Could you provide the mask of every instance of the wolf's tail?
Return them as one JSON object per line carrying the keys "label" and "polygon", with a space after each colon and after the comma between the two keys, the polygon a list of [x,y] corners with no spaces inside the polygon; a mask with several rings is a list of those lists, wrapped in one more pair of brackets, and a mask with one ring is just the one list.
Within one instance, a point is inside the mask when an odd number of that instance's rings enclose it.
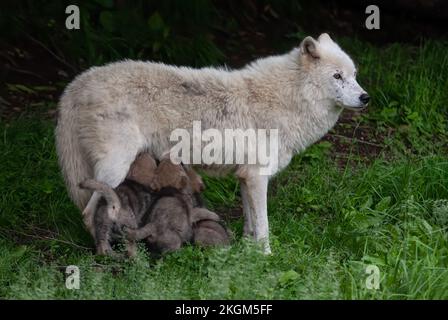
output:
{"label": "wolf's tail", "polygon": [[58,123],[55,132],[56,146],[59,162],[69,194],[69,195],[79,209],[83,210],[91,196],[91,191],[85,190],[79,188],[79,183],[93,177],[93,171],[87,162],[87,156],[81,147],[79,140],[79,132],[77,118],[76,105],[72,97],[72,93],[69,86],[64,93],[59,103],[58,116]]}
{"label": "wolf's tail", "polygon": [[107,203],[108,207],[112,208],[116,212],[120,211],[121,203],[120,199],[115,191],[110,186],[106,184],[92,179],[88,179],[80,183],[79,186],[80,188],[98,192],[102,196],[104,197]]}

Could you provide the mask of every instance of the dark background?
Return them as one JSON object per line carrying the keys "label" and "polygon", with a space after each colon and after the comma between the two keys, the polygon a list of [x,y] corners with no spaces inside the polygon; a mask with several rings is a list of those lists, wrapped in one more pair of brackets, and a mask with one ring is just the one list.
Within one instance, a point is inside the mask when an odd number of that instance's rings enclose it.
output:
{"label": "dark background", "polygon": [[[0,5],[0,116],[7,117],[22,112],[23,106],[43,98],[56,99],[65,85],[79,72],[89,67],[124,58],[162,61],[169,63],[197,66],[226,64],[232,67],[240,67],[253,58],[286,51],[296,45],[306,35],[318,36],[321,32],[329,32],[332,36],[357,38],[381,46],[396,42],[417,44],[428,38],[447,38],[448,1],[436,0],[399,0],[372,2],[366,1],[325,1],[245,0],[241,1],[191,0],[144,1],[140,0],[50,1],[21,1],[3,1]],[[65,7],[70,4],[79,5],[81,14],[81,30],[66,30],[65,25]],[[380,7],[381,30],[366,30],[365,25],[365,7],[373,3]],[[26,89],[10,90],[5,83],[43,86],[39,92],[26,94]],[[18,97],[16,91],[22,91]]]}

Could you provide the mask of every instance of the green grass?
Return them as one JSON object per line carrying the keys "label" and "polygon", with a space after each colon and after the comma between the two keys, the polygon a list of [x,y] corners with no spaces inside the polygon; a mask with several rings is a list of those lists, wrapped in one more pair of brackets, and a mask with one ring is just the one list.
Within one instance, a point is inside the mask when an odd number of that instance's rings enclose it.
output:
{"label": "green grass", "polygon": [[[236,236],[231,248],[205,250],[189,246],[159,259],[148,257],[142,247],[136,261],[118,262],[92,255],[90,238],[84,230],[79,213],[69,200],[57,166],[53,136],[54,124],[34,116],[25,117],[0,125],[0,298],[27,298],[186,299],[248,299],[252,298],[273,299],[448,299],[448,155],[447,151],[448,79],[447,43],[428,43],[418,48],[397,45],[380,49],[352,41],[343,45],[350,48],[360,67],[360,81],[373,96],[373,102],[368,113],[357,121],[384,137],[385,151],[375,156],[363,157],[354,141],[348,142],[350,151],[344,155],[342,166],[336,147],[325,142],[313,146],[303,154],[295,157],[289,167],[272,180],[268,204],[273,255],[265,257],[254,244],[241,238],[242,219],[228,221]],[[233,178],[216,179],[206,178],[207,190],[205,195],[210,206],[224,213],[239,205],[238,186]],[[81,289],[72,291],[65,288],[65,269],[66,265],[78,265],[81,272]],[[380,271],[380,288],[376,290],[366,289],[367,265],[376,265]]]}

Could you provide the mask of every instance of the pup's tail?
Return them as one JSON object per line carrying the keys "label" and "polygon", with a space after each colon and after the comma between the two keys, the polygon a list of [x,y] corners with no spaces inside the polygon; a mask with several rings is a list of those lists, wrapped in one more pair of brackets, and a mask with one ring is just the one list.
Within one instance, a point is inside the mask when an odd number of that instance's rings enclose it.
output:
{"label": "pup's tail", "polygon": [[220,221],[220,217],[214,212],[202,207],[196,207],[192,209],[191,220],[192,223],[197,223],[198,221],[205,220],[209,220],[216,221],[216,222]]}
{"label": "pup's tail", "polygon": [[106,184],[92,179],[88,179],[80,183],[79,186],[80,188],[98,192],[102,196],[105,198],[110,213],[111,219],[117,213],[118,213],[121,207],[121,203],[120,199],[115,191],[110,186]]}

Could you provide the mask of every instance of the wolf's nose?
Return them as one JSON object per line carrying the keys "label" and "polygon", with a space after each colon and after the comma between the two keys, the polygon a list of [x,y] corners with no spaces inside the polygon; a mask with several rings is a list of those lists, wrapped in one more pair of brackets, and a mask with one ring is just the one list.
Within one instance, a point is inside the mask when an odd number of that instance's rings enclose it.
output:
{"label": "wolf's nose", "polygon": [[365,105],[367,105],[370,100],[370,96],[366,93],[362,94],[361,94],[359,98],[361,102]]}

